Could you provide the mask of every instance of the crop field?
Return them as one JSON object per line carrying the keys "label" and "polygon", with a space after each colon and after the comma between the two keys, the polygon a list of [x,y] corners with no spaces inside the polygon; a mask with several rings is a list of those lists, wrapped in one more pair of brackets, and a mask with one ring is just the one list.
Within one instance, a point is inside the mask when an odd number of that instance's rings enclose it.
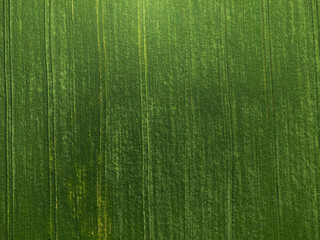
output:
{"label": "crop field", "polygon": [[320,0],[29,0],[0,0],[0,240],[71,240],[75,239],[144,240],[320,240],[320,101]]}

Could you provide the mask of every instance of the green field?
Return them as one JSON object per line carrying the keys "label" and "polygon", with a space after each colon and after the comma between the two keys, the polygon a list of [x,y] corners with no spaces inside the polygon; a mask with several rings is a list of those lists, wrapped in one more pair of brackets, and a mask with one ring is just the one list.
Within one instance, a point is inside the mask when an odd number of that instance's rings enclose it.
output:
{"label": "green field", "polygon": [[319,195],[320,137],[319,91],[320,85],[320,0],[56,0],[0,0],[0,223],[0,240],[71,240],[75,239],[154,240],[320,240],[320,199]]}

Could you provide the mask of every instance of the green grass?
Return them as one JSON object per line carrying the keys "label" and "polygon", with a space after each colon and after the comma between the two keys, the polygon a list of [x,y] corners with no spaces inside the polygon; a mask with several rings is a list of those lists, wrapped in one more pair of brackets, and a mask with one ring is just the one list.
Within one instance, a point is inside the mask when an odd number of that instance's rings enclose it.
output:
{"label": "green grass", "polygon": [[43,0],[1,0],[0,9],[0,127],[0,239],[64,240],[75,239],[169,240],[254,239],[320,239],[319,212],[319,151],[320,13],[319,0],[270,1],[206,0],[170,1],[130,0]]}

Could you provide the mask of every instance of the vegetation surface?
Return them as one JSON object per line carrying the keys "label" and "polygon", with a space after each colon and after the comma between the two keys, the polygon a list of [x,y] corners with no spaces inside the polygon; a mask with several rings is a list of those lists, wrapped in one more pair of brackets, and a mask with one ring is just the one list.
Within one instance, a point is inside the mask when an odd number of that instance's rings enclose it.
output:
{"label": "vegetation surface", "polygon": [[320,239],[319,184],[320,144],[319,140],[320,30],[320,4],[318,0],[65,0],[0,0],[0,239],[16,240],[81,239],[163,240],[264,239],[312,240]]}

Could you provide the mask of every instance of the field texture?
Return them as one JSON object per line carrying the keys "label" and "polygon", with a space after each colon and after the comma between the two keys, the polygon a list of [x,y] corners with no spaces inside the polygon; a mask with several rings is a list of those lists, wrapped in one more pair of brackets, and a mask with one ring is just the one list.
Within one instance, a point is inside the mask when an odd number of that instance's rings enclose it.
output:
{"label": "field texture", "polygon": [[0,240],[7,240],[91,239],[134,240],[286,240],[320,240],[320,177],[319,105],[320,71],[320,0],[0,0]]}

